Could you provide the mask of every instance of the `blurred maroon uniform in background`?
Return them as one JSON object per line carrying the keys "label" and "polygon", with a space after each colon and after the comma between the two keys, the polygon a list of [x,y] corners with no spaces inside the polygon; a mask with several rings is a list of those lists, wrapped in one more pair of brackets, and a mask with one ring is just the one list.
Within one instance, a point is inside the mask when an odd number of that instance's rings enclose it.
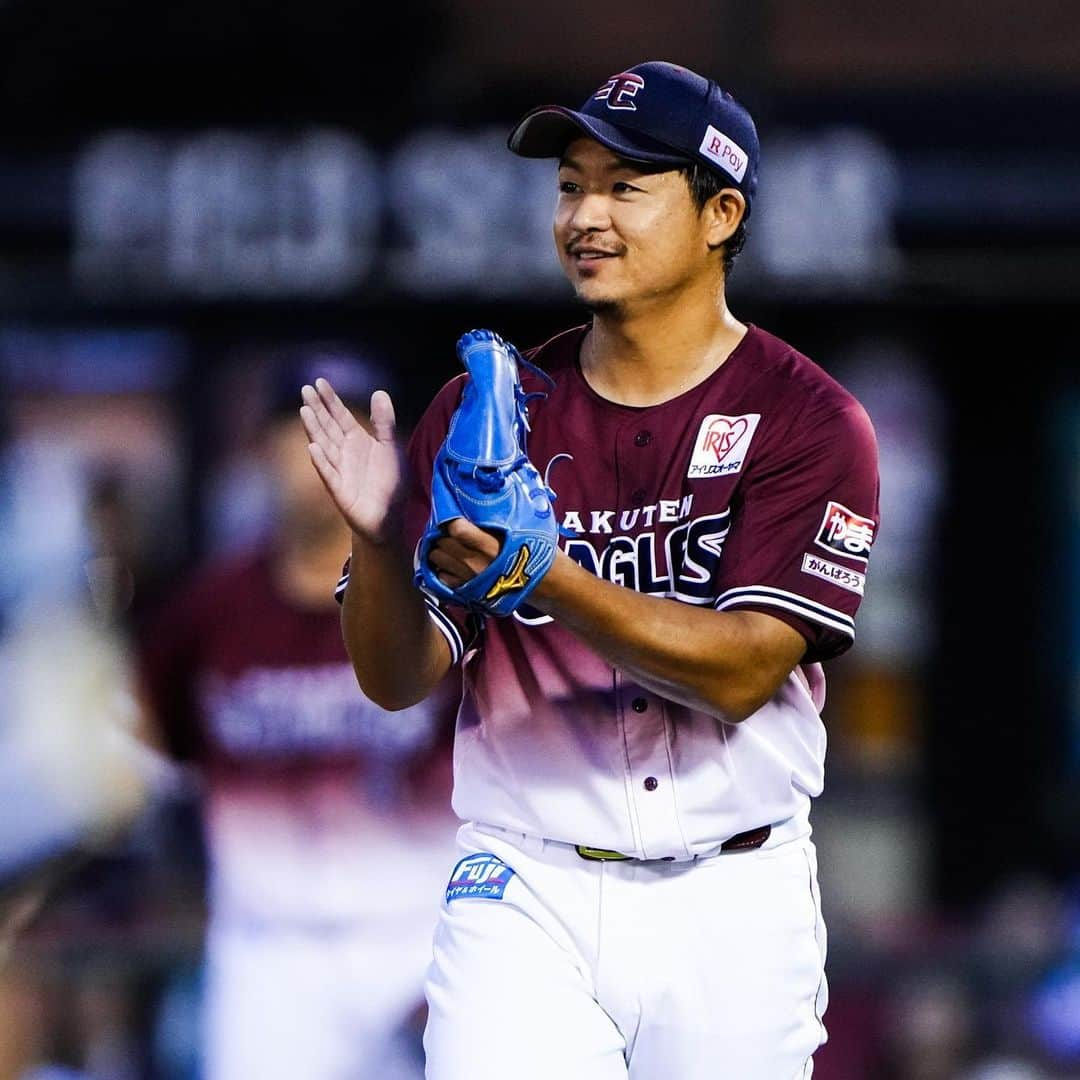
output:
{"label": "blurred maroon uniform in background", "polygon": [[354,379],[354,407],[362,410],[378,373],[326,359],[287,370],[266,435],[266,452],[277,504],[273,528],[256,546],[211,559],[168,597],[141,633],[140,654],[149,725],[160,747],[193,765],[198,778],[209,872],[205,1049],[207,1080],[423,1076],[418,1024],[423,1005],[422,986],[442,884],[453,861],[455,822],[449,804],[452,699],[448,694],[401,712],[388,713],[361,694],[344,648],[334,590],[349,538],[311,466],[296,406],[302,382],[324,372]]}

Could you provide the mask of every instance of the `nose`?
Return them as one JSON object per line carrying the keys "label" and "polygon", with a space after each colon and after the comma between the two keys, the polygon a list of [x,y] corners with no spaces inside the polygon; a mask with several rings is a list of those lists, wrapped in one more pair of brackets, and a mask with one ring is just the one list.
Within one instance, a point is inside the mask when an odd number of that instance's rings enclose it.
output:
{"label": "nose", "polygon": [[610,216],[607,198],[599,193],[588,193],[575,200],[567,223],[573,231],[582,233],[597,231],[603,231],[610,226]]}

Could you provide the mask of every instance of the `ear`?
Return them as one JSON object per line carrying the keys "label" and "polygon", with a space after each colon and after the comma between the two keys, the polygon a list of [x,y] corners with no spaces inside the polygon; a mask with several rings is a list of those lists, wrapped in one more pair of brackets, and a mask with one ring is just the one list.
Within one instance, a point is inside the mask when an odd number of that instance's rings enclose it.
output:
{"label": "ear", "polygon": [[703,208],[702,216],[706,229],[706,239],[711,250],[723,245],[733,234],[745,215],[746,205],[744,194],[733,188],[725,188],[710,199]]}

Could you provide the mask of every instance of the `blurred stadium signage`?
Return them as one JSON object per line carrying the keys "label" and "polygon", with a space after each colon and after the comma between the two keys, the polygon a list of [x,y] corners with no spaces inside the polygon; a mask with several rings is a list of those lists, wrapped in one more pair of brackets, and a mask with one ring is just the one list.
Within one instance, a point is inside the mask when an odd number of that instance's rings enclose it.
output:
{"label": "blurred stadium signage", "polygon": [[[106,132],[85,145],[77,156],[71,190],[73,231],[72,270],[78,291],[88,298],[315,300],[357,295],[484,296],[549,301],[566,288],[551,246],[551,215],[556,194],[553,162],[524,160],[507,152],[502,129],[419,130],[383,154],[352,133],[315,128],[290,135],[222,130],[169,136],[131,131]],[[755,212],[754,238],[743,257],[739,277],[865,288],[893,270],[897,257],[891,239],[896,172],[888,151],[865,131],[838,130],[814,137],[776,139]]]}

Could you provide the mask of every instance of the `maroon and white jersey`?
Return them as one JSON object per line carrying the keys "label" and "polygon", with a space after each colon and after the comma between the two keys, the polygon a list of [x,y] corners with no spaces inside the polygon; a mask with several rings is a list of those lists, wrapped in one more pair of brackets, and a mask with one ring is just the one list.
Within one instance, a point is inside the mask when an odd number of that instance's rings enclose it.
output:
{"label": "maroon and white jersey", "polygon": [[210,871],[210,906],[214,915],[309,924],[348,921],[373,910],[372,892],[387,875],[386,852],[402,863],[410,857],[405,837],[450,836],[448,752],[452,719],[444,694],[403,712],[388,713],[361,694],[343,644],[337,609],[302,610],[284,599],[273,580],[267,553],[259,550],[200,569],[163,607],[139,639],[141,672],[154,714],[176,755],[196,762],[204,781],[205,832]]}
{"label": "maroon and white jersey", "polygon": [[[822,791],[826,737],[820,714],[825,688],[820,663],[850,647],[878,519],[878,452],[872,425],[860,403],[821,368],[775,336],[753,326],[722,366],[698,386],[662,404],[635,408],[605,400],[588,386],[577,361],[585,326],[566,331],[529,355],[556,383],[546,398],[530,404],[529,458],[552,484],[561,523],[578,534],[559,542],[569,556],[602,578],[651,595],[714,609],[763,611],[790,624],[808,639],[806,658],[767,704],[739,724],[673,703],[637,684],[548,617],[527,608],[474,629],[457,607],[431,608],[432,617],[465,668],[454,755],[453,807],[460,817],[564,842],[610,849],[645,859],[711,853],[735,833],[792,818],[808,820],[810,798]],[[409,541],[418,540],[427,522],[432,464],[460,396],[463,374],[441,390],[414,431],[409,450],[415,485],[408,517]],[[532,372],[522,371],[526,391],[547,389]]]}

